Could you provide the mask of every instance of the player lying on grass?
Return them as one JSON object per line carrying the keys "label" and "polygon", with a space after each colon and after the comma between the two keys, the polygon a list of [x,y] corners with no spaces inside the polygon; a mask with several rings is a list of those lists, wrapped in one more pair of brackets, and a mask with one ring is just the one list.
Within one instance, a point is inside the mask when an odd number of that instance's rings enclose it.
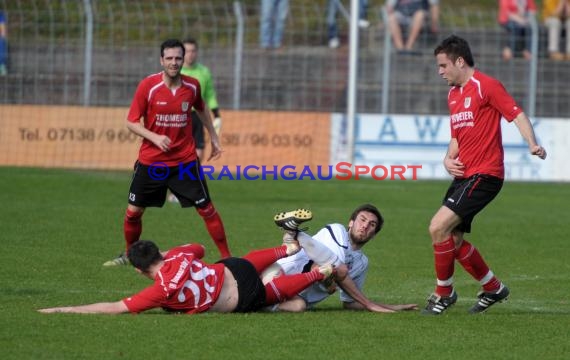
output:
{"label": "player lying on grass", "polygon": [[[163,255],[152,241],[141,240],[132,245],[128,252],[128,259],[138,272],[153,280],[154,284],[132,296],[116,302],[104,302],[85,305],[47,308],[38,310],[43,313],[93,313],[116,314],[129,312],[138,313],[154,308],[161,307],[167,311],[194,314],[208,311],[225,313],[234,312],[251,312],[289,299],[314,282],[323,280],[333,275],[334,267],[330,264],[314,269],[309,272],[276,278],[264,285],[260,278],[260,273],[277,260],[297,253],[300,249],[299,243],[293,239],[289,239],[278,247],[253,251],[242,258],[229,257],[214,264],[208,264],[200,260],[204,255],[203,245],[193,244],[176,247]],[[295,223],[295,219],[290,219],[290,223]]]}
{"label": "player lying on grass", "polygon": [[[313,307],[335,292],[335,281],[340,288],[340,299],[345,309],[362,310],[387,313],[402,310],[417,310],[417,304],[388,305],[374,302],[367,298],[362,292],[368,269],[368,259],[361,249],[367,243],[381,230],[384,220],[377,208],[369,203],[355,209],[350,218],[347,229],[339,223],[327,225],[312,237],[304,232],[298,230],[297,224],[311,219],[311,212],[300,210],[280,214],[275,217],[276,224],[285,230],[284,239],[296,238],[302,246],[301,251],[290,257],[281,259],[265,271],[262,277],[264,281],[268,281],[282,274],[290,275],[309,271],[316,264],[321,266],[332,264],[335,268],[334,281],[320,282],[313,284],[293,298],[272,307],[274,311],[285,311],[300,312]],[[295,223],[289,220],[296,219]]]}

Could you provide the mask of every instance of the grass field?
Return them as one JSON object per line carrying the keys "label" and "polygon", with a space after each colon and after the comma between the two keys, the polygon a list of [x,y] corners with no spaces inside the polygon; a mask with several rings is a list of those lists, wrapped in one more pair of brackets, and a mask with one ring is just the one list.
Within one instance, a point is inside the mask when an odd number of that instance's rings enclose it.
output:
{"label": "grass field", "polygon": [[[478,317],[466,314],[479,288],[460,267],[456,274],[459,302],[442,317],[424,317],[415,312],[384,315],[340,310],[338,297],[330,298],[315,311],[301,314],[210,314],[178,316],[155,311],[135,316],[40,314],[34,310],[43,307],[102,301],[118,300],[150,284],[130,267],[102,268],[101,264],[122,251],[122,222],[130,173],[0,168],[1,200],[0,359],[428,359],[570,359],[570,267],[569,214],[570,184],[532,184],[507,182],[500,196],[476,219],[470,240],[479,248],[495,272],[511,287],[511,300]],[[353,207],[369,201],[379,206],[386,219],[385,229],[364,249],[372,262],[365,291],[374,300],[390,303],[413,302],[423,305],[434,284],[432,254],[427,232],[428,222],[447,186],[447,182],[311,181],[210,181],[214,202],[223,217],[233,253],[239,256],[254,248],[270,247],[280,243],[280,233],[272,222],[273,212],[305,206],[314,211],[311,231],[331,221],[345,222]],[[206,260],[215,261],[217,252],[195,210],[181,210],[176,205],[168,204],[162,209],[149,209],[144,219],[143,237],[155,240],[163,249],[185,242],[202,241],[209,249]]]}

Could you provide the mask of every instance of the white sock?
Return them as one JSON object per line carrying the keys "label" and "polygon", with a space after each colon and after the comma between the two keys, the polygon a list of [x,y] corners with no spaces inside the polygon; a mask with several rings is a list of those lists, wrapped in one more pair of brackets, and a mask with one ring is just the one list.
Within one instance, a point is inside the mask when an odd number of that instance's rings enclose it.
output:
{"label": "white sock", "polygon": [[337,265],[339,264],[339,260],[336,254],[333,253],[328,247],[312,238],[311,236],[303,232],[298,232],[297,239],[309,258],[315,263],[320,266],[330,264]]}

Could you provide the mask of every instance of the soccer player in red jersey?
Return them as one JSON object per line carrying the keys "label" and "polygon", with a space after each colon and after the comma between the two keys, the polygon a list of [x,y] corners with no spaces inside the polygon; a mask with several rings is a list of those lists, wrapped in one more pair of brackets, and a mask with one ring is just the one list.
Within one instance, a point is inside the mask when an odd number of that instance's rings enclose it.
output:
{"label": "soccer player in red jersey", "polygon": [[509,122],[514,122],[523,138],[527,141],[530,153],[544,160],[547,156],[545,149],[537,144],[533,128],[528,118],[499,81],[474,69],[474,61],[469,45],[466,40],[456,36],[450,36],[434,49],[439,75],[451,86],[448,96],[448,105],[450,112],[451,138],[444,161],[445,168],[454,178],[443,200],[443,204],[433,217],[429,226],[434,252],[437,285],[422,313],[436,315],[440,314],[457,301],[457,295],[453,287],[454,263],[456,259],[467,272],[481,284],[482,290],[478,295],[479,300],[469,311],[473,313],[482,313],[495,303],[505,300],[509,294],[509,290],[492,272],[477,249],[464,238],[464,233],[470,233],[473,217],[495,198],[502,186],[504,177],[503,150],[500,122],[503,117]]}
{"label": "soccer player in red jersey", "polygon": [[141,240],[132,245],[128,252],[128,259],[140,273],[153,280],[154,284],[131,296],[117,302],[106,302],[84,305],[39,309],[44,313],[94,313],[115,314],[128,312],[137,313],[154,308],[161,307],[167,311],[190,314],[206,312],[250,312],[259,310],[266,306],[285,301],[315,282],[326,280],[334,274],[334,268],[331,264],[320,267],[304,273],[277,277],[264,285],[261,280],[260,275],[268,266],[280,259],[297,253],[301,248],[295,237],[284,238],[284,244],[278,247],[253,251],[242,258],[228,257],[214,264],[207,264],[200,259],[204,256],[204,248],[198,244],[193,244],[176,247],[163,255],[152,241]]}
{"label": "soccer player in red jersey", "polygon": [[[210,113],[201,96],[200,83],[195,79],[181,74],[185,48],[179,40],[171,39],[162,43],[160,62],[164,71],[148,76],[139,83],[127,117],[127,126],[129,130],[143,138],[129,191],[128,204],[124,220],[124,234],[127,250],[139,239],[142,232],[142,216],[147,207],[163,207],[168,189],[178,198],[183,208],[195,206],[199,215],[203,218],[208,231],[223,258],[230,256],[223,223],[211,200],[206,182],[200,172],[200,165],[192,132],[192,108],[210,134],[212,152],[209,159],[218,158],[222,152],[217,134],[214,129]],[[105,263],[104,266],[123,265],[129,263],[124,253],[117,258]]]}

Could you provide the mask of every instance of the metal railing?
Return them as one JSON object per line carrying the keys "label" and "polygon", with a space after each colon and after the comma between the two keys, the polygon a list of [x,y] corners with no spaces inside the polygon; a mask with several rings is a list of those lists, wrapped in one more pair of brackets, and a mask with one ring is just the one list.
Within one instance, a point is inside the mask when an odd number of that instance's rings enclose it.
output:
{"label": "metal railing", "polygon": [[[327,48],[326,1],[292,2],[285,29],[284,48],[274,51],[265,51],[259,48],[259,1],[197,1],[171,0],[159,2],[147,0],[113,0],[53,1],[14,0],[2,3],[8,22],[9,61],[8,75],[0,78],[0,103],[124,106],[129,104],[136,85],[145,76],[160,69],[158,46],[164,38],[194,36],[200,43],[200,60],[212,70],[221,108],[321,111],[345,111],[347,106],[348,56],[348,23],[344,14],[337,15],[342,47],[334,49]],[[359,39],[356,111],[370,113],[446,113],[445,93],[447,89],[438,77],[431,51],[438,40],[452,32],[469,38],[479,68],[501,80],[530,115],[566,117],[570,110],[569,98],[570,62],[552,62],[544,57],[544,35],[539,24],[535,23],[533,46],[534,59],[530,63],[520,58],[506,63],[500,59],[500,51],[505,32],[496,24],[494,13],[442,8],[440,34],[422,33],[417,44],[419,55],[402,57],[393,53],[382,15],[382,6],[369,8],[370,28],[361,29]]]}

